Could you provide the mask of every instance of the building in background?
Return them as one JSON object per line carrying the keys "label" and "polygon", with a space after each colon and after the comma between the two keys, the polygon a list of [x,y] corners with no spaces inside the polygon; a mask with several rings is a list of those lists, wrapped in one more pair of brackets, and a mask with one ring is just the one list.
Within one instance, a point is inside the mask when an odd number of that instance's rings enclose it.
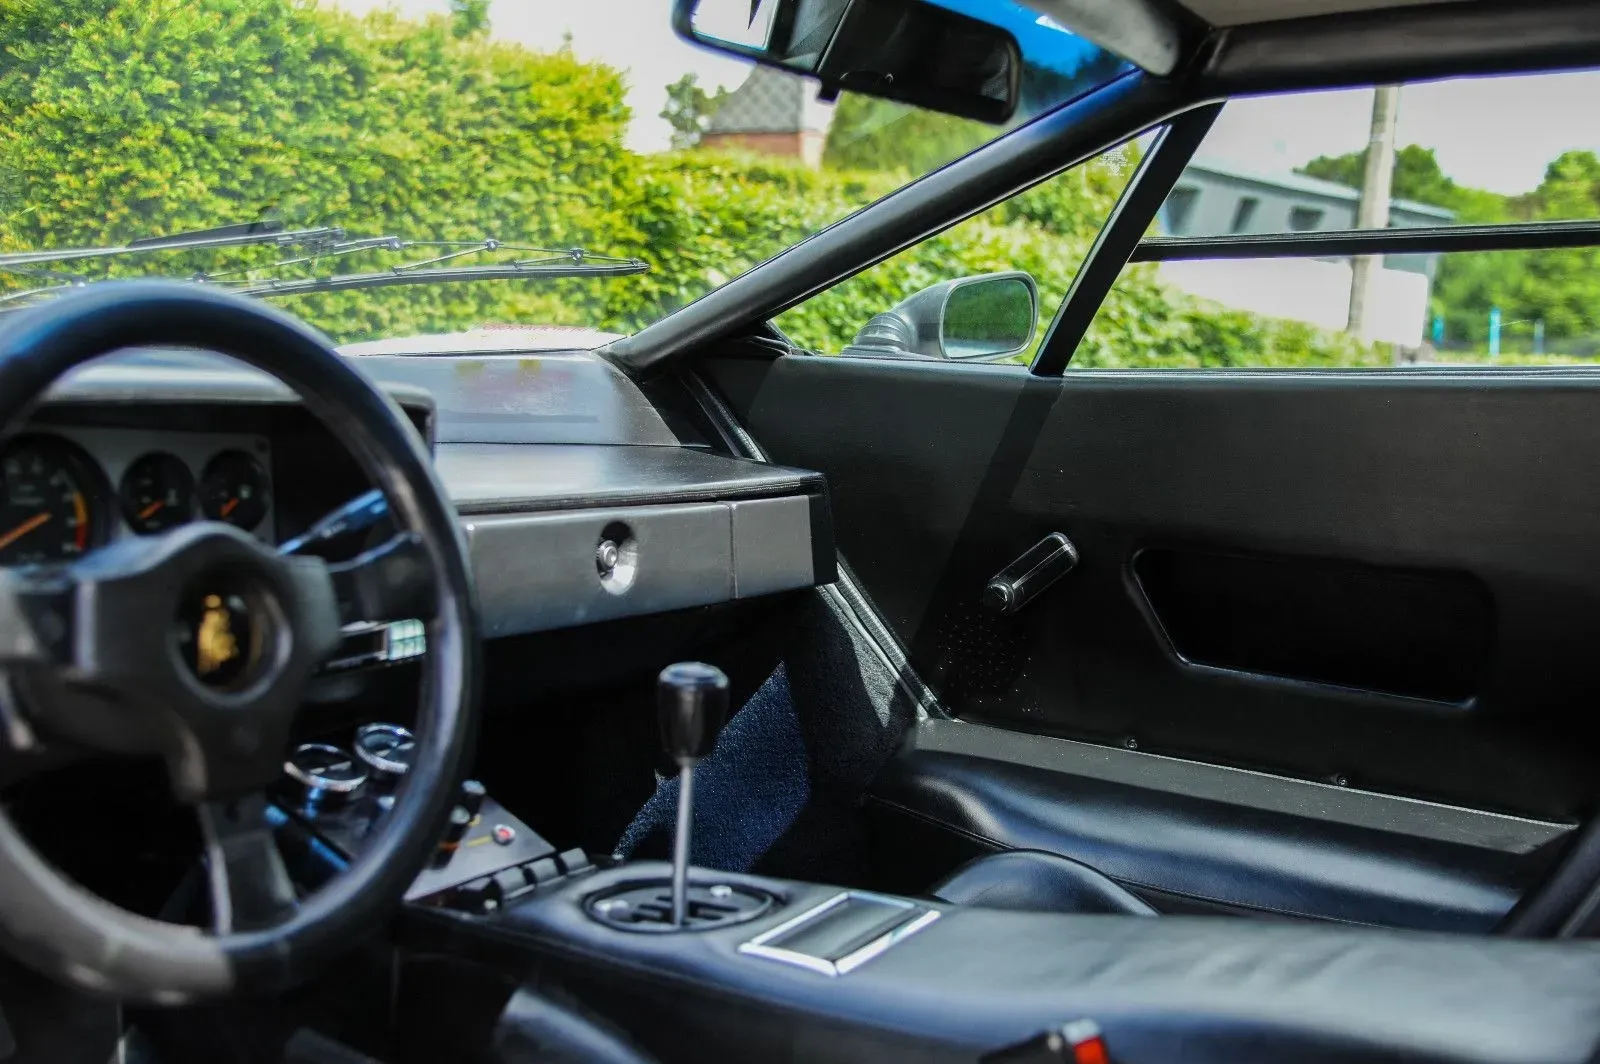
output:
{"label": "building in background", "polygon": [[833,107],[817,101],[815,87],[805,79],[768,66],[755,65],[744,82],[725,98],[711,118],[699,145],[710,150],[742,150],[799,159],[812,168],[820,168]]}
{"label": "building in background", "polygon": [[[1297,174],[1262,176],[1210,160],[1196,158],[1184,171],[1157,217],[1162,234],[1174,237],[1279,234],[1355,228],[1360,193],[1345,185]],[[1348,318],[1352,273],[1348,259],[1249,259],[1166,262],[1161,265],[1162,278],[1186,292],[1238,309],[1275,317],[1303,321],[1331,330],[1343,330]],[[1369,339],[1415,349],[1423,344],[1431,285],[1437,265],[1437,254],[1385,255],[1376,283],[1366,331]],[[1405,200],[1393,200],[1388,221],[1393,228],[1451,224],[1455,214],[1446,209]]]}

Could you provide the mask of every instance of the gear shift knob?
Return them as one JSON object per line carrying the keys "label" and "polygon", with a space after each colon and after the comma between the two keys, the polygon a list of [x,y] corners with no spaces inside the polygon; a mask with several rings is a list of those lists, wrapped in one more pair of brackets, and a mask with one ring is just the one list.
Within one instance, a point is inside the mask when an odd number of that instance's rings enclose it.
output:
{"label": "gear shift knob", "polygon": [[713,666],[697,662],[685,662],[668,666],[658,676],[658,712],[662,746],[667,755],[681,767],[692,765],[710,754],[717,737],[727,718],[729,683],[725,673]]}
{"label": "gear shift knob", "polygon": [[725,674],[713,666],[695,661],[670,665],[658,676],[658,710],[663,751],[679,765],[679,787],[677,819],[673,850],[672,893],[673,924],[678,927],[684,927],[687,915],[687,873],[691,851],[693,770],[696,763],[710,754],[727,717],[730,685]]}

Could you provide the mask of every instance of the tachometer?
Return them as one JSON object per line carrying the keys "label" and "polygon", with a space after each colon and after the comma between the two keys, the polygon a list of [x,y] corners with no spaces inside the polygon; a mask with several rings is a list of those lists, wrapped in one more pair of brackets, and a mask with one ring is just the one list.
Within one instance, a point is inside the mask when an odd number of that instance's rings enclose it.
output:
{"label": "tachometer", "polygon": [[240,450],[228,450],[217,455],[205,466],[198,489],[202,511],[209,519],[224,521],[246,530],[254,529],[266,515],[269,498],[269,490],[266,473],[260,463],[247,452]]}
{"label": "tachometer", "polygon": [[105,520],[99,488],[102,479],[92,459],[77,446],[57,436],[21,436],[0,452],[0,565],[22,565],[73,559],[100,543]]}
{"label": "tachometer", "polygon": [[129,526],[140,535],[151,535],[177,526],[189,521],[193,514],[194,482],[188,467],[183,461],[170,453],[152,452],[141,457],[129,466],[121,479],[120,498],[124,516]]}

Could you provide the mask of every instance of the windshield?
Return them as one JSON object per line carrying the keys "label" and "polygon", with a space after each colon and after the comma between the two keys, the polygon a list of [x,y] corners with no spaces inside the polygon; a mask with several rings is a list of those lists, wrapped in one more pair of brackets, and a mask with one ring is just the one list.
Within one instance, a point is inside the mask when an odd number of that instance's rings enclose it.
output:
{"label": "windshield", "polygon": [[[815,84],[694,48],[671,33],[667,0],[392,0],[11,0],[0,14],[0,309],[17,308],[99,277],[177,276],[277,299],[342,343],[511,327],[559,338],[630,333],[913,179],[1005,131],[847,94],[831,105],[817,101]],[[1119,74],[1125,65],[1009,0],[940,0],[1027,32],[1030,62],[1019,123]],[[101,253],[60,258],[16,253],[85,248]]]}

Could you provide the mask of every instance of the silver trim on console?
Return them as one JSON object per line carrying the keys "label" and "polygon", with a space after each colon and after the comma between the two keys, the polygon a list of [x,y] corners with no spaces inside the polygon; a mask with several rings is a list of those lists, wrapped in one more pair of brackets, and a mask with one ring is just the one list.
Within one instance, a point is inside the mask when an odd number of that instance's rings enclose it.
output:
{"label": "silver trim on console", "polygon": [[842,976],[881,955],[893,946],[935,922],[941,915],[939,910],[930,908],[914,919],[893,929],[835,961],[767,944],[855,898],[866,899],[890,907],[910,911],[925,907],[920,904],[906,899],[862,891],[846,890],[739,945],[738,952],[796,966],[830,977]]}

